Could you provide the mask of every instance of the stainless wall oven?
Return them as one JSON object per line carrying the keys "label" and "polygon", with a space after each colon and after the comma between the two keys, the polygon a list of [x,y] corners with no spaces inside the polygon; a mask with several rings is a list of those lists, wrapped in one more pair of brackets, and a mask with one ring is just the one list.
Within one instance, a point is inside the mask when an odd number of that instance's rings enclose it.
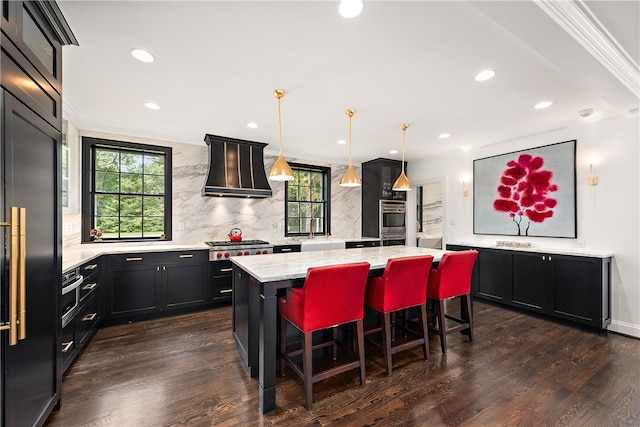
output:
{"label": "stainless wall oven", "polygon": [[404,201],[390,200],[380,200],[379,218],[380,236],[383,246],[394,245],[404,245],[406,237],[406,204]]}

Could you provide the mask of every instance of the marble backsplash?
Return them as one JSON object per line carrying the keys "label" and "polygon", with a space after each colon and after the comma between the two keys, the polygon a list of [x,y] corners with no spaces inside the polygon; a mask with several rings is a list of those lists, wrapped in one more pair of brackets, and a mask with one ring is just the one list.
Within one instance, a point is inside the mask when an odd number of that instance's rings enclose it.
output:
{"label": "marble backsplash", "polygon": [[[208,150],[206,144],[198,145],[175,143],[91,132],[83,135],[111,139],[147,143],[172,147],[173,176],[172,224],[173,244],[189,244],[211,240],[226,240],[230,229],[236,227],[242,229],[244,239],[259,239],[273,242],[285,239],[284,232],[284,182],[270,182],[273,193],[273,197],[262,199],[248,199],[224,197],[203,197],[200,193],[207,177],[208,161]],[[291,162],[331,167],[331,235],[337,237],[361,237],[361,187],[340,187],[339,182],[348,165],[314,162],[304,159],[286,158]],[[63,248],[77,247],[80,243],[81,218],[79,212],[66,212],[63,221]],[[268,172],[277,157],[265,155],[265,168]],[[357,172],[361,175],[361,168],[357,167]]]}

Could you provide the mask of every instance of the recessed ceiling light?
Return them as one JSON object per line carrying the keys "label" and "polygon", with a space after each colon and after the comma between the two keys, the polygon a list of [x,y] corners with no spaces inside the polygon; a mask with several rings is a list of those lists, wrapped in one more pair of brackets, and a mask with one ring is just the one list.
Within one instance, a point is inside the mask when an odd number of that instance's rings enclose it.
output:
{"label": "recessed ceiling light", "polygon": [[131,49],[131,55],[135,58],[142,62],[149,63],[154,62],[155,58],[152,54],[145,50],[136,48],[135,49]]}
{"label": "recessed ceiling light", "polygon": [[541,101],[534,106],[535,109],[543,109],[547,108],[552,105],[552,102],[550,101]]}
{"label": "recessed ceiling light", "polygon": [[342,0],[339,6],[339,12],[342,17],[348,18],[352,18],[358,16],[362,12],[363,8],[363,4],[362,0]]}
{"label": "recessed ceiling light", "polygon": [[483,70],[475,76],[475,80],[478,81],[485,81],[490,79],[496,75],[495,71],[491,70]]}
{"label": "recessed ceiling light", "polygon": [[258,125],[257,124],[253,122],[248,122],[246,126],[249,128],[254,129],[258,127]]}
{"label": "recessed ceiling light", "polygon": [[439,135],[439,138],[442,139],[446,139],[450,137],[451,135],[448,133],[443,133]]}
{"label": "recessed ceiling light", "polygon": [[159,110],[160,108],[161,107],[157,104],[151,102],[147,102],[146,104],[145,102],[145,107],[152,110]]}
{"label": "recessed ceiling light", "polygon": [[336,143],[340,145],[342,145],[346,144],[346,140],[342,139],[341,139],[336,142]]}
{"label": "recessed ceiling light", "polygon": [[392,150],[391,151],[390,149],[389,154],[397,154],[398,152],[398,150],[394,149]]}

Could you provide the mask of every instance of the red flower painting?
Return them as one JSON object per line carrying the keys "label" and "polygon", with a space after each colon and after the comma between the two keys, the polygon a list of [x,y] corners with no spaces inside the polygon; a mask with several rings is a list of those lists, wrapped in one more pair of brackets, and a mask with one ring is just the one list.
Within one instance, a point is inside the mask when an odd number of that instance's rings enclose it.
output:
{"label": "red flower painting", "polygon": [[[558,186],[552,183],[553,172],[548,170],[542,170],[544,159],[538,156],[534,157],[529,154],[521,154],[517,160],[510,160],[507,164],[507,169],[503,172],[497,190],[499,197],[494,201],[493,206],[496,211],[507,213],[517,228],[517,235],[528,235],[531,222],[540,223],[553,216],[553,209],[557,204],[557,200],[551,197],[551,193],[558,191]],[[526,217],[526,227],[522,233],[522,222]]]}

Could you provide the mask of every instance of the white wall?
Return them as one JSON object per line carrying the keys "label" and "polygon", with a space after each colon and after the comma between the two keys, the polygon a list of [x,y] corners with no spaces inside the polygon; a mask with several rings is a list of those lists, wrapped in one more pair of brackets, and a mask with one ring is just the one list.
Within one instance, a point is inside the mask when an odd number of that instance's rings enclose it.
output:
{"label": "white wall", "polygon": [[[145,143],[172,147],[173,167],[172,173],[173,191],[172,218],[173,242],[177,244],[187,244],[200,243],[210,240],[228,240],[227,235],[232,228],[237,227],[241,229],[245,239],[260,239],[272,242],[284,239],[284,182],[270,182],[273,193],[273,197],[262,199],[248,199],[224,197],[202,197],[201,190],[207,177],[208,163],[208,148],[203,140],[201,145],[177,143],[93,132],[81,131],[79,135],[115,140]],[[303,159],[286,159],[293,162],[326,166],[331,166],[331,232],[332,236],[342,238],[359,237],[361,232],[361,188],[340,187],[339,182],[347,165],[319,163]],[[65,212],[63,228],[63,248],[75,247],[80,244],[80,213],[76,212]],[[265,167],[267,174],[276,158],[272,156],[265,156]],[[356,168],[357,172],[361,175],[361,168]],[[78,169],[76,179],[80,180]],[[72,154],[76,156],[81,155],[77,152]]]}
{"label": "white wall", "polygon": [[[411,182],[419,182],[442,176],[446,176],[445,207],[445,242],[493,242],[497,240],[520,240],[530,242],[539,247],[570,248],[578,247],[614,253],[612,272],[612,321],[609,330],[640,337],[640,138],[640,119],[637,115],[631,118],[620,116],[568,125],[564,128],[504,143],[495,144],[470,152],[453,151],[409,164]],[[472,176],[474,159],[560,142],[577,139],[577,215],[578,239],[563,239],[508,236],[482,236],[473,234],[473,189],[471,184],[469,197],[462,197],[462,175]],[[596,157],[595,172],[599,177],[599,186],[591,188],[588,184],[589,162],[590,157]]]}

